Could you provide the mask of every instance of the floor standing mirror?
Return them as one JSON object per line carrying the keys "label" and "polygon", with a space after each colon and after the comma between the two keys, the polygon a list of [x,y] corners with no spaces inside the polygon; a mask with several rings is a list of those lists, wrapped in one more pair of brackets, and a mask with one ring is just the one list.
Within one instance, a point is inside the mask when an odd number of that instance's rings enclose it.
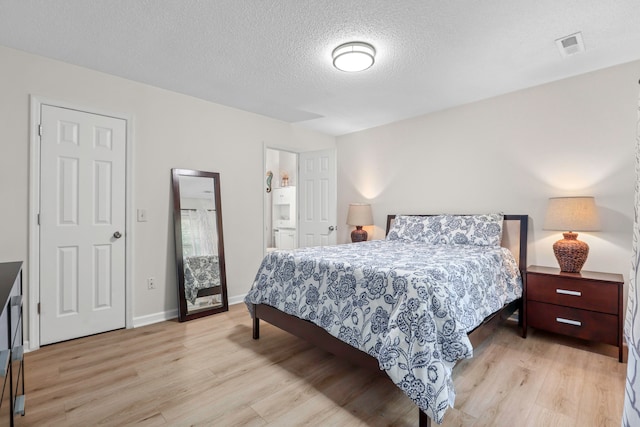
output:
{"label": "floor standing mirror", "polygon": [[228,302],[225,269],[219,173],[182,169],[172,169],[172,182],[174,206],[174,223],[176,254],[176,263],[179,297],[179,320],[184,321],[228,310]]}

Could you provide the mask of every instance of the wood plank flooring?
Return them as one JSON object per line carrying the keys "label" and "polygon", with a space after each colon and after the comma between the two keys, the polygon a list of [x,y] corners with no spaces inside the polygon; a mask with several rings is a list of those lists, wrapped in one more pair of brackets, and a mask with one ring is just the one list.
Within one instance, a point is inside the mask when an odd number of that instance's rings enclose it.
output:
{"label": "wood plank flooring", "polygon": [[[121,330],[44,347],[26,355],[26,416],[18,418],[18,425],[37,426],[119,426],[132,424],[146,426],[297,426],[301,425],[328,426],[417,426],[418,411],[412,402],[388,379],[354,367],[266,323],[261,323],[261,340],[251,339],[251,320],[244,304],[233,305],[229,312],[184,323],[169,321],[130,330]],[[505,326],[476,349],[474,359],[461,362],[453,372],[457,395],[455,407],[448,410],[443,426],[618,426],[621,420],[626,364],[617,363],[617,349],[609,346],[591,346],[583,342],[531,330],[527,339],[521,339],[514,324]]]}

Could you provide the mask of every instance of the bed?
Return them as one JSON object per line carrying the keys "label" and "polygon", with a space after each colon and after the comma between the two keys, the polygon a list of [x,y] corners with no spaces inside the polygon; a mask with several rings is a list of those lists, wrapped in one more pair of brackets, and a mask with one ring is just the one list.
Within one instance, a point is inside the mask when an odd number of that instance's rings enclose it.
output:
{"label": "bed", "polygon": [[526,254],[527,215],[433,215],[389,216],[387,222],[387,239],[326,247],[271,252],[265,257],[245,301],[253,318],[253,338],[258,340],[260,319],[307,340],[344,359],[379,372],[383,370],[420,408],[420,426],[428,426],[432,420],[440,424],[447,408],[453,405],[455,397],[451,372],[457,360],[472,357],[473,348],[516,310],[522,308],[522,293]]}
{"label": "bed", "polygon": [[220,293],[220,272],[218,255],[203,255],[201,256],[187,256],[184,260],[184,282],[186,299],[192,304],[196,304],[196,299],[202,297]]}

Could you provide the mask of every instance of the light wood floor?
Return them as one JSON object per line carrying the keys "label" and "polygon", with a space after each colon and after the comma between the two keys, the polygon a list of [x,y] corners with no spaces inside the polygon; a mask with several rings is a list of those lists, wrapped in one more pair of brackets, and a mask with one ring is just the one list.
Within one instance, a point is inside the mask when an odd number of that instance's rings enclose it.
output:
{"label": "light wood floor", "polygon": [[[18,425],[42,426],[47,425],[76,426],[110,425],[179,426],[199,425],[240,426],[277,426],[318,425],[337,426],[375,425],[413,426],[417,424],[418,411],[410,400],[386,378],[356,368],[290,335],[263,322],[260,341],[251,340],[251,320],[243,303],[231,307],[230,312],[184,323],[170,321],[130,330],[122,330],[48,346],[26,355],[26,416],[19,419]],[[461,362],[454,371],[457,396],[455,407],[447,412],[443,426],[620,426],[626,365],[617,363],[615,347],[585,347],[584,343],[530,330],[528,339],[521,339],[514,325],[507,325],[477,348],[474,360]]]}

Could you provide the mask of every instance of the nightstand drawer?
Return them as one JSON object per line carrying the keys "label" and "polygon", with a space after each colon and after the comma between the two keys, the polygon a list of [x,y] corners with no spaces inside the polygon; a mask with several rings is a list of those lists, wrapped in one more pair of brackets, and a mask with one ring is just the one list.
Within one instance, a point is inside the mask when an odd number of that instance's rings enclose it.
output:
{"label": "nightstand drawer", "polygon": [[581,280],[545,275],[541,275],[529,274],[527,278],[527,299],[547,303],[617,315],[618,313],[618,285],[604,282]]}
{"label": "nightstand drawer", "polygon": [[532,327],[588,340],[601,342],[618,346],[622,344],[618,342],[618,317],[615,315],[600,313],[533,301],[529,301],[527,309],[528,311],[528,324]]}

